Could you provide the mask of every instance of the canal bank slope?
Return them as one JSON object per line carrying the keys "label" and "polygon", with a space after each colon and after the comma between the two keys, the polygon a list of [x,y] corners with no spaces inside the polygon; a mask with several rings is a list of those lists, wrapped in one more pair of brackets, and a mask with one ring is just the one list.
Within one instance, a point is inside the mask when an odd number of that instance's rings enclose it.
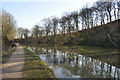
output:
{"label": "canal bank slope", "polygon": [[118,20],[117,20],[107,23],[106,24],[93,27],[87,29],[79,30],[74,32],[62,34],[63,33],[59,34],[46,36],[36,37],[33,36],[26,38],[21,39],[21,38],[13,40],[20,43],[24,44],[28,43],[27,44],[33,43],[45,45],[72,45],[87,46],[105,47],[106,48],[114,48],[118,49],[120,44],[120,19]]}

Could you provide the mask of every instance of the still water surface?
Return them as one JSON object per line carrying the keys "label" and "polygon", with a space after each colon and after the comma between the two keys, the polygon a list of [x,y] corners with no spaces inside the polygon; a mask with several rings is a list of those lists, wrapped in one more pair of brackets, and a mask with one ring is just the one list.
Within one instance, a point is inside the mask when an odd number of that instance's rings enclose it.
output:
{"label": "still water surface", "polygon": [[57,49],[59,50],[53,48],[35,47],[31,47],[29,46],[28,48],[35,53],[36,53],[36,55],[40,57],[42,60],[48,64],[49,68],[51,68],[57,78],[119,78],[120,76],[120,70],[119,66],[114,63],[116,63],[118,59],[116,58],[118,58],[118,54],[116,55],[111,55],[99,57],[97,55],[97,59],[94,55],[94,57],[90,56],[87,56],[83,54],[80,53],[82,52],[72,52],[65,50],[61,50]]}

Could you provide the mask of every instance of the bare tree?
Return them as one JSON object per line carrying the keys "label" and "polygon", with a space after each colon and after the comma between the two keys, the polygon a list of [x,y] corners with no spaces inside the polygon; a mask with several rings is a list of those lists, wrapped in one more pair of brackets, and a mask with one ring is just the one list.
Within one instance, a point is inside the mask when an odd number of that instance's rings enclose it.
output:
{"label": "bare tree", "polygon": [[66,27],[66,16],[62,16],[62,17],[59,22],[60,24],[60,26],[62,29],[63,34],[65,35]]}
{"label": "bare tree", "polygon": [[118,1],[117,4],[117,10],[118,8],[117,13],[117,18],[120,19],[120,1]]}
{"label": "bare tree", "polygon": [[111,14],[113,7],[113,2],[104,2],[103,4],[105,5],[104,8],[107,13],[108,17],[107,15],[109,21],[111,22],[112,20],[112,12]]}
{"label": "bare tree", "polygon": [[33,37],[37,37],[38,39],[40,31],[40,26],[39,25],[35,25],[32,30],[32,33]]}
{"label": "bare tree", "polygon": [[57,17],[53,17],[52,19],[53,27],[53,32],[55,36],[57,33],[57,29],[58,23],[59,21]]}
{"label": "bare tree", "polygon": [[82,22],[82,29],[85,29],[90,28],[90,22],[92,18],[92,14],[91,16],[92,12],[92,9],[91,8],[87,8],[87,6],[83,8],[82,8],[79,14],[81,18]]}
{"label": "bare tree", "polygon": [[117,16],[116,12],[117,8],[116,10],[117,6],[116,8],[117,3],[116,2],[112,2],[113,4],[111,5],[113,5],[114,17],[116,21],[117,17],[116,14]]}
{"label": "bare tree", "polygon": [[78,18],[79,16],[78,11],[75,11],[71,13],[71,15],[74,20],[75,26],[76,26],[76,30],[78,30],[79,25],[78,27],[79,19]]}
{"label": "bare tree", "polygon": [[53,26],[52,21],[50,18],[46,18],[42,20],[43,25],[45,33],[46,33],[46,35],[47,37],[50,33]]}
{"label": "bare tree", "polygon": [[105,7],[105,2],[97,2],[93,5],[93,9],[97,15],[96,18],[98,15],[100,19],[99,20],[102,26],[103,23],[104,25],[105,23],[105,14],[106,16]]}

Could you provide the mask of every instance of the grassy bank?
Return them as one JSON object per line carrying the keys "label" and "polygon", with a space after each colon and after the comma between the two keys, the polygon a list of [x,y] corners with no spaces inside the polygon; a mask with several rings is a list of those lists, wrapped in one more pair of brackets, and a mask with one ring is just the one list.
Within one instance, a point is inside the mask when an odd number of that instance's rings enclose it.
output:
{"label": "grassy bank", "polygon": [[2,63],[6,63],[9,59],[12,54],[16,49],[16,47],[13,47],[13,48],[7,51],[3,52],[2,57]]}
{"label": "grassy bank", "polygon": [[30,50],[25,47],[24,46],[24,50],[26,54],[25,55],[25,62],[23,70],[23,78],[44,78],[42,79],[46,78],[50,78],[55,79],[55,77],[52,71],[50,70],[52,69],[49,69],[46,63],[45,63],[40,59],[39,58],[39,57],[33,54]]}
{"label": "grassy bank", "polygon": [[66,33],[64,36],[64,34],[60,34],[47,36],[35,37],[30,37],[21,39],[17,39],[14,41],[19,42],[24,44],[26,43],[30,44],[31,43],[50,45],[71,45],[86,46],[91,46],[102,47],[109,48],[118,49],[120,44],[120,32],[119,34],[120,30],[119,28],[120,22],[120,18],[119,20],[113,21],[109,23],[102,25],[94,27],[87,29],[82,30],[70,33]]}

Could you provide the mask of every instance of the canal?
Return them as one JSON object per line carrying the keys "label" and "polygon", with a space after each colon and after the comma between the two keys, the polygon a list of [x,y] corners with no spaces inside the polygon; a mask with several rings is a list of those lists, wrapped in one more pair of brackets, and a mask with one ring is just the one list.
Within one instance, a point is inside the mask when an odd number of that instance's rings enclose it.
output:
{"label": "canal", "polygon": [[49,67],[54,73],[57,79],[58,78],[119,78],[120,76],[120,70],[119,59],[120,53],[115,49],[107,49],[95,47],[79,46],[53,46],[55,47],[47,46],[41,46],[29,45],[28,48],[43,60],[43,61],[47,63]]}

